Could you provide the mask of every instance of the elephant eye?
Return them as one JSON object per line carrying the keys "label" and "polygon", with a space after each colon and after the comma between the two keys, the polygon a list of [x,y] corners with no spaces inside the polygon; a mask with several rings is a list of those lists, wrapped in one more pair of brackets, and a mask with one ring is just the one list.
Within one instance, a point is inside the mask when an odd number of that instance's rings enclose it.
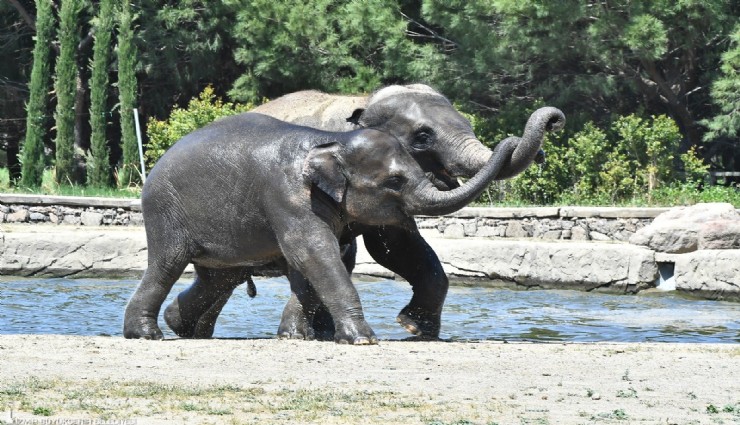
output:
{"label": "elephant eye", "polygon": [[411,144],[412,148],[419,150],[424,150],[429,148],[433,140],[433,133],[431,129],[423,128],[418,130],[414,133],[413,138]]}
{"label": "elephant eye", "polygon": [[384,181],[383,185],[384,187],[393,191],[400,191],[406,183],[407,179],[402,176],[392,176]]}

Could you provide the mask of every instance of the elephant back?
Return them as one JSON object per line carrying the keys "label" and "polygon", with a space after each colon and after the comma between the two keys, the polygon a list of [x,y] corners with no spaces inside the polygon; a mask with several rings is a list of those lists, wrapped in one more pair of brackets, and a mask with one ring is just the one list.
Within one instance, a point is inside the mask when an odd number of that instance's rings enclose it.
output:
{"label": "elephant back", "polygon": [[329,94],[313,90],[309,90],[288,94],[266,103],[252,110],[252,112],[259,113],[292,123],[328,131],[349,131],[358,127],[348,121],[356,109],[364,108],[368,97],[360,96],[346,96]]}

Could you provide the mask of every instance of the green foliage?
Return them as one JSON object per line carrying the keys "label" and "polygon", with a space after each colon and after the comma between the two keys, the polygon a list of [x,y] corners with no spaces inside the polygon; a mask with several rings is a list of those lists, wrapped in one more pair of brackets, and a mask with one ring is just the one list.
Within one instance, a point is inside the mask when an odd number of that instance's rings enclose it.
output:
{"label": "green foliage", "polygon": [[30,86],[30,95],[27,107],[26,128],[25,142],[21,154],[22,169],[21,186],[32,188],[40,186],[45,165],[44,152],[44,139],[46,135],[46,108],[51,79],[50,66],[50,50],[54,30],[52,6],[51,0],[36,0],[37,17],[36,22],[36,41],[33,54],[34,58]]}
{"label": "green foliage", "polygon": [[720,113],[709,119],[701,122],[709,128],[704,136],[704,140],[710,140],[720,137],[729,137],[736,138],[740,137],[740,24],[738,24],[730,36],[730,45],[727,51],[722,55],[720,68],[722,75],[711,84],[711,96],[714,103],[718,106]]}
{"label": "green foliage", "polygon": [[56,181],[60,183],[71,183],[75,181],[74,145],[75,137],[75,98],[77,87],[77,69],[75,55],[79,39],[78,16],[82,7],[81,0],[67,0],[61,3],[59,35],[59,56],[57,60],[55,71],[55,90],[57,98],[57,105],[55,114],[56,130]]}
{"label": "green foliage", "polygon": [[246,70],[234,83],[230,96],[239,101],[254,101],[266,96],[273,96],[308,88],[320,89],[332,92],[369,92],[377,88],[382,81],[402,77],[408,61],[418,49],[406,37],[406,23],[399,12],[399,3],[393,0],[350,1],[321,0],[312,2],[296,0],[277,2],[270,0],[231,0],[226,3],[238,10],[233,36],[238,46],[234,53],[235,61]]}
{"label": "green foliage", "polygon": [[[231,2],[196,0],[166,1],[160,0],[141,0],[136,2],[137,9],[137,41],[141,92],[148,94],[138,101],[149,116],[166,117],[174,106],[183,106],[190,99],[194,97],[208,84],[213,84],[220,95],[226,92],[243,70],[234,63],[234,52],[237,47],[233,35],[237,10]],[[161,48],[150,48],[157,45]]]}
{"label": "green foliage", "polygon": [[[684,176],[678,173],[672,152],[676,152],[681,135],[674,121],[664,115],[647,119],[632,115],[619,117],[605,130],[590,121],[577,133],[548,134],[545,141],[546,161],[543,165],[530,167],[514,179],[494,184],[478,201],[483,203],[528,204],[585,204],[610,205],[621,204],[664,205],[719,201],[737,203],[740,199],[740,193],[733,188],[700,187],[707,177],[708,167],[692,148],[680,156]],[[478,117],[472,116],[474,126],[481,128]],[[496,134],[495,130],[488,128],[486,134]]]}
{"label": "green foliage", "polygon": [[223,101],[215,95],[213,88],[209,86],[196,98],[190,101],[186,109],[175,108],[168,119],[161,121],[151,118],[147,125],[147,132],[149,140],[146,146],[145,157],[148,169],[153,167],[157,160],[178,140],[189,133],[210,123],[219,118],[247,111],[253,108],[253,104],[241,105]]}
{"label": "green foliage", "polygon": [[95,21],[95,36],[93,58],[91,66],[91,79],[90,84],[91,100],[90,109],[91,147],[87,163],[87,183],[92,186],[103,187],[109,186],[111,182],[109,156],[106,133],[108,111],[106,111],[108,83],[108,70],[110,59],[112,33],[114,28],[114,0],[101,0],[97,17]]}
{"label": "green foliage", "polygon": [[117,171],[119,187],[126,187],[141,183],[141,172],[139,162],[139,155],[134,123],[133,110],[136,106],[137,83],[135,71],[137,52],[134,43],[133,25],[135,17],[131,10],[131,6],[128,0],[122,0],[118,26],[118,86],[120,106],[121,139],[122,149],[122,165]]}
{"label": "green foliage", "polygon": [[687,183],[696,187],[705,182],[709,176],[708,172],[709,170],[709,165],[705,163],[697,153],[697,149],[694,145],[686,152],[679,156],[684,167],[684,178]]}

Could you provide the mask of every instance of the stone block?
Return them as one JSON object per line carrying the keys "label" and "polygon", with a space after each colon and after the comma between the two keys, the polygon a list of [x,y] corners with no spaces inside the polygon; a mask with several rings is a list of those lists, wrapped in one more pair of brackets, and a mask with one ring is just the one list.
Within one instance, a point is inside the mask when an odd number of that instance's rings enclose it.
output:
{"label": "stone block", "polygon": [[735,249],[731,250],[701,250],[672,257],[675,261],[674,274],[677,290],[712,299],[740,301],[740,250]]}
{"label": "stone block", "polygon": [[80,220],[82,225],[87,226],[99,226],[103,223],[104,214],[96,212],[86,211],[81,214]]}
{"label": "stone block", "polygon": [[444,231],[444,236],[448,238],[461,238],[465,237],[465,232],[463,224],[459,223],[454,223],[447,226]]}
{"label": "stone block", "polygon": [[6,222],[11,223],[17,223],[28,222],[30,218],[30,214],[28,210],[24,209],[20,209],[13,212],[8,213],[6,216]]}

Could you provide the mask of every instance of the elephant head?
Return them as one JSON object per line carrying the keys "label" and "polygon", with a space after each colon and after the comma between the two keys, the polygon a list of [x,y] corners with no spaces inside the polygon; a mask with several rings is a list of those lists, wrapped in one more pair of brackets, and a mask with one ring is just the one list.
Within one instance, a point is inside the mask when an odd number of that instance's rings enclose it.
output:
{"label": "elephant head", "polygon": [[[483,145],[476,137],[469,121],[459,113],[445,97],[426,85],[414,84],[405,86],[391,86],[381,89],[370,96],[364,110],[356,110],[347,120],[363,127],[374,128],[395,135],[425,172],[432,173],[435,179],[444,183],[440,188],[457,188],[456,177],[471,177],[483,168],[492,156],[492,151]],[[537,158],[545,132],[562,129],[565,122],[565,115],[557,108],[545,107],[534,112],[528,121],[522,137],[508,142],[510,151],[515,143],[522,145],[513,149],[511,157],[501,167],[496,179],[510,178],[525,170]],[[539,146],[535,151],[530,148],[535,145]]]}
{"label": "elephant head", "polygon": [[506,139],[495,148],[488,160],[470,180],[461,186],[450,190],[440,190],[428,179],[419,165],[395,137],[374,129],[363,129],[353,132],[346,141],[329,143],[316,146],[309,151],[303,166],[303,176],[332,198],[346,212],[348,220],[370,225],[404,225],[409,223],[412,215],[442,215],[461,209],[476,198],[502,171],[504,167],[515,162],[515,155],[533,159],[540,147],[540,143],[523,143],[521,138],[511,137]]}

